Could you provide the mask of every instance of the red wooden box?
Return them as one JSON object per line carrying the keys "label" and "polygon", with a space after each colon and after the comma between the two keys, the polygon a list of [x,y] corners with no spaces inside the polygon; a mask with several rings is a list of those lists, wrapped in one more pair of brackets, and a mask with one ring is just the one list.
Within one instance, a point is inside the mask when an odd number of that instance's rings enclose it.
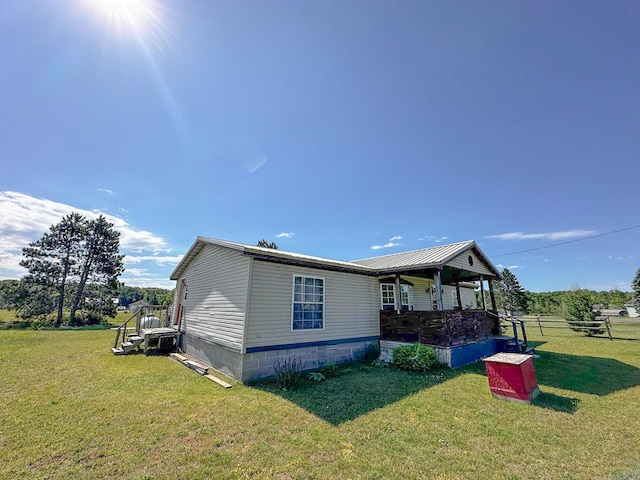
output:
{"label": "red wooden box", "polygon": [[539,393],[536,376],[533,364],[532,355],[515,353],[498,353],[484,359],[490,388],[492,395],[499,398],[530,403]]}

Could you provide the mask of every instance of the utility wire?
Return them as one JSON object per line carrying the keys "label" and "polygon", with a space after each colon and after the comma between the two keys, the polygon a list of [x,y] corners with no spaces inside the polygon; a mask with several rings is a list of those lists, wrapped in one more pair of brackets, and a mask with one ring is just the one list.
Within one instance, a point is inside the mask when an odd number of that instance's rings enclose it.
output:
{"label": "utility wire", "polygon": [[614,234],[638,228],[640,228],[640,225],[636,225],[621,229],[604,233],[581,238],[557,243],[555,244],[532,248],[519,251],[513,252],[497,255],[492,255],[491,258],[495,258],[530,252],[554,247],[578,242]]}

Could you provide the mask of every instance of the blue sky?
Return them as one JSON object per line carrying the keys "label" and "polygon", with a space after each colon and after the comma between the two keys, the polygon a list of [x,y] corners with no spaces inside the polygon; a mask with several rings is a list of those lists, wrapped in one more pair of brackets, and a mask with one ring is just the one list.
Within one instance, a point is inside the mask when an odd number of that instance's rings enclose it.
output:
{"label": "blue sky", "polygon": [[640,3],[629,1],[304,1],[32,0],[0,0],[0,153],[0,278],[20,278],[20,249],[71,210],[108,215],[122,233],[121,249],[127,256],[123,281],[130,285],[173,287],[168,275],[198,235],[255,244],[261,238],[276,241],[283,250],[344,260],[349,260],[474,239],[497,266],[510,268],[527,290],[538,291],[567,289],[576,283],[585,288],[626,290],[640,264],[640,229],[634,201],[640,173]]}

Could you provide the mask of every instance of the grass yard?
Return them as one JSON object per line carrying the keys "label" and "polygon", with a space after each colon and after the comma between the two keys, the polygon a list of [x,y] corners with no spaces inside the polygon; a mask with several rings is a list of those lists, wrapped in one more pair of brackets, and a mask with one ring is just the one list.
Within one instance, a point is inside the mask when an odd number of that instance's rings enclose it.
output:
{"label": "grass yard", "polygon": [[534,338],[541,357],[534,362],[542,394],[534,406],[492,399],[482,365],[420,374],[356,365],[341,376],[315,384],[304,381],[298,391],[282,392],[267,384],[250,387],[238,385],[226,390],[164,356],[114,356],[110,353],[113,331],[34,331],[0,330],[0,478],[114,478],[137,479],[266,478],[287,479],[328,478],[471,478],[539,479],[640,478],[640,342],[585,338],[566,332]]}

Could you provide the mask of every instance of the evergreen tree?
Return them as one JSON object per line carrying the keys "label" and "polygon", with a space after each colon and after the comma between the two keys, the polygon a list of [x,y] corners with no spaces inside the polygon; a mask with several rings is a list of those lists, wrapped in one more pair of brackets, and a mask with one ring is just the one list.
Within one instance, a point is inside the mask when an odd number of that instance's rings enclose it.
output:
{"label": "evergreen tree", "polygon": [[[20,295],[20,308],[23,316],[42,316],[53,312],[49,310],[50,302],[44,300],[54,297],[57,308],[56,327],[62,323],[63,308],[67,306],[66,298],[73,298],[71,305],[71,323],[76,324],[76,314],[86,294],[86,286],[106,286],[110,288],[92,288],[92,292],[101,291],[105,295],[117,287],[117,278],[123,271],[122,256],[118,254],[119,244],[119,232],[113,230],[113,225],[102,216],[95,220],[90,221],[78,213],[74,212],[63,218],[61,222],[50,227],[50,231],[41,238],[23,249],[23,259],[20,264],[29,270],[29,274],[23,279],[23,291],[29,294]],[[101,300],[92,295],[91,308],[101,304]]]}
{"label": "evergreen tree", "polygon": [[525,291],[518,281],[515,275],[506,268],[501,273],[503,280],[496,283],[496,288],[494,292],[498,310],[510,315],[515,311],[520,311],[527,314],[528,308],[528,300]]}
{"label": "evergreen tree", "polygon": [[265,239],[262,239],[258,241],[257,246],[266,248],[275,249],[277,250],[279,248],[277,244],[276,243],[272,241],[270,242]]}
{"label": "evergreen tree", "polygon": [[[28,247],[23,248],[23,259],[19,264],[29,270],[29,275],[25,278],[26,283],[32,287],[37,285],[46,291],[54,288],[57,292],[57,311],[56,326],[61,325],[65,300],[68,278],[75,274],[80,250],[87,231],[87,220],[78,213],[74,212],[62,218],[61,222],[50,227],[50,231],[44,234],[42,238],[34,242],[30,243]],[[25,301],[36,301],[27,299]]]}
{"label": "evergreen tree", "polygon": [[583,332],[589,336],[605,333],[603,329],[595,328],[600,325],[597,323],[588,323],[595,321],[600,314],[600,311],[593,311],[594,299],[593,293],[588,290],[582,289],[575,285],[571,291],[567,292],[565,299],[565,312],[564,317],[575,332]]}
{"label": "evergreen tree", "polygon": [[[108,286],[107,290],[101,289],[108,298],[107,307],[108,313],[110,313],[112,303],[110,299],[111,295],[117,288],[117,278],[124,272],[123,261],[124,256],[119,254],[119,242],[120,232],[113,229],[114,225],[106,220],[101,214],[98,218],[89,222],[79,262],[79,279],[70,314],[70,322],[74,325],[76,320],[75,316],[85,292],[85,287],[88,280],[91,284]],[[93,305],[97,305],[97,299],[94,295]]]}
{"label": "evergreen tree", "polygon": [[640,312],[640,270],[639,268],[631,284],[632,290],[633,291],[632,298],[635,304],[635,306]]}

